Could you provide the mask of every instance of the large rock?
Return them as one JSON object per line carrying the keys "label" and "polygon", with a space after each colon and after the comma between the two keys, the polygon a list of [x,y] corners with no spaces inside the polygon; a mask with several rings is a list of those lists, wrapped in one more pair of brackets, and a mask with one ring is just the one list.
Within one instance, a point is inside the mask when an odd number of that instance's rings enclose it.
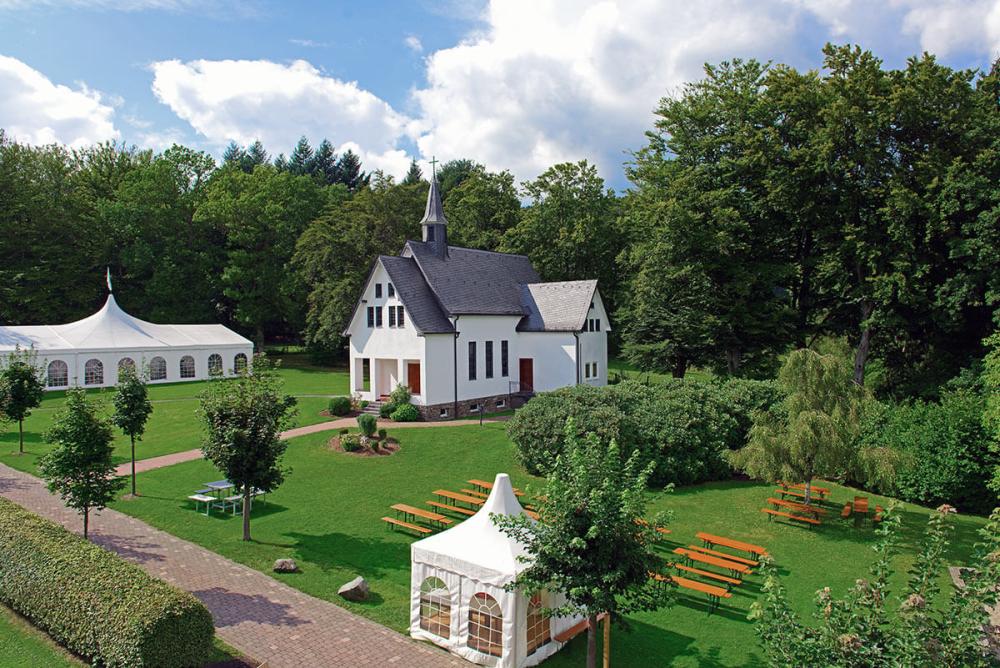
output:
{"label": "large rock", "polygon": [[294,559],[285,558],[275,560],[273,567],[273,572],[284,573],[293,573],[298,571],[298,567]]}
{"label": "large rock", "polygon": [[369,597],[369,589],[368,584],[363,577],[359,576],[353,580],[341,586],[337,592],[340,596],[348,600],[357,602],[366,601]]}

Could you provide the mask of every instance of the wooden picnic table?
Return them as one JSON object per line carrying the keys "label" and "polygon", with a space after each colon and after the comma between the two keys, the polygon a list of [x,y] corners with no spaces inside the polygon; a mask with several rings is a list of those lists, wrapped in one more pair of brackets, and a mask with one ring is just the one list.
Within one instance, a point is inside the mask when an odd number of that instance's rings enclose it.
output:
{"label": "wooden picnic table", "polygon": [[784,499],[768,498],[769,503],[777,507],[784,507],[802,513],[808,513],[816,516],[828,514],[826,510],[813,505],[806,504],[790,501]]}
{"label": "wooden picnic table", "polygon": [[438,489],[432,493],[438,496],[455,502],[461,502],[476,506],[481,506],[485,503],[485,499],[475,497],[467,494],[463,494],[442,489]]}
{"label": "wooden picnic table", "polygon": [[[787,495],[797,497],[801,499],[805,499],[806,495],[804,491],[798,489],[782,487],[774,489],[774,493],[781,495],[782,499]],[[813,494],[810,499],[824,501],[826,499],[820,494]]]}
{"label": "wooden picnic table", "polygon": [[[492,489],[493,483],[477,479],[471,479],[466,481],[468,483],[474,486],[488,491]],[[517,488],[513,488],[515,496],[524,496],[524,492]]]}
{"label": "wooden picnic table", "polygon": [[703,532],[698,532],[695,537],[702,540],[704,545],[726,547],[732,549],[745,552],[756,558],[768,555],[767,549],[761,546],[740,541]]}
{"label": "wooden picnic table", "polygon": [[701,553],[690,549],[677,547],[673,552],[683,556],[692,561],[697,561],[706,564],[726,569],[735,574],[746,575],[750,573],[751,569],[746,565]]}
{"label": "wooden picnic table", "polygon": [[[806,485],[803,483],[790,483],[779,481],[779,485],[784,488],[788,488],[805,491]],[[830,488],[819,486],[813,483],[810,488],[811,490],[816,492],[821,496],[828,496],[830,493]]]}
{"label": "wooden picnic table", "polygon": [[392,509],[404,515],[404,519],[409,521],[411,516],[414,518],[418,517],[444,525],[452,524],[453,520],[441,514],[415,507],[406,504],[398,503],[391,506]]}
{"label": "wooden picnic table", "polygon": [[863,497],[855,496],[853,504],[853,508],[855,513],[867,514],[869,511],[869,505],[867,497]]}

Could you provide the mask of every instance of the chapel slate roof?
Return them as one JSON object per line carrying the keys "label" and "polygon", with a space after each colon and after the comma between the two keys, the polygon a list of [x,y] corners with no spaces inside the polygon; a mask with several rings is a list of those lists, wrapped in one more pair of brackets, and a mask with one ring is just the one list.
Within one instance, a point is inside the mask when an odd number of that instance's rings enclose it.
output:
{"label": "chapel slate roof", "polygon": [[391,256],[380,256],[379,259],[393,283],[399,297],[406,307],[410,321],[420,333],[454,333],[454,328],[424,278],[416,262],[412,257]]}
{"label": "chapel slate roof", "polygon": [[581,331],[584,327],[597,286],[597,280],[581,280],[577,281],[551,282],[543,283],[537,282],[523,285],[519,294],[526,316],[517,327],[518,331]]}
{"label": "chapel slate roof", "polygon": [[527,315],[521,297],[521,289],[524,284],[539,283],[540,278],[526,256],[501,253],[449,246],[446,257],[442,258],[437,255],[430,244],[408,240],[403,252],[404,257],[413,257],[427,284],[441,306],[450,315],[474,314],[489,315]]}

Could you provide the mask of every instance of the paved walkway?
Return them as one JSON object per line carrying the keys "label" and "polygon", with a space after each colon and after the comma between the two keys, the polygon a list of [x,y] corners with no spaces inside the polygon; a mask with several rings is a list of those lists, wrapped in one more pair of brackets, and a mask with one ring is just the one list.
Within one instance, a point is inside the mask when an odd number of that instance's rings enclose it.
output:
{"label": "paved walkway", "polygon": [[[191,592],[207,606],[214,618],[217,634],[227,643],[251,657],[267,663],[268,668],[298,668],[302,666],[341,666],[347,668],[370,666],[394,666],[424,668],[467,665],[444,652],[422,644],[328,602],[304,594],[268,576],[154,528],[136,519],[110,509],[91,518],[91,540],[139,565],[150,574]],[[0,464],[0,495],[77,533],[83,527],[79,516],[64,506],[58,497],[49,493],[39,479]]]}
{"label": "paved walkway", "polygon": [[[201,448],[139,460],[136,463],[136,473],[157,469],[175,464],[202,458]],[[357,427],[357,421],[355,417],[351,417],[328,421],[287,430],[281,434],[283,439],[290,439],[305,435],[348,427]],[[448,427],[479,425],[479,419],[466,419],[437,422],[408,422],[399,423],[380,419],[378,423],[392,429],[407,428]],[[116,470],[116,476],[126,476],[131,474],[131,462],[118,466]],[[508,421],[509,415],[491,418],[484,418],[483,423]]]}

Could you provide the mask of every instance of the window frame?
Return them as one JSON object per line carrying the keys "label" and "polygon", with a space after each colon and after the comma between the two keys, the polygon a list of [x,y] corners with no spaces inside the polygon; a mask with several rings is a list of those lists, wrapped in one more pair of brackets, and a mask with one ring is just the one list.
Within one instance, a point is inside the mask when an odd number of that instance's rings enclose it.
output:
{"label": "window frame", "polygon": [[150,382],[157,381],[168,380],[167,367],[165,358],[161,356],[154,356],[150,361],[149,371],[150,375]]}
{"label": "window frame", "polygon": [[[450,589],[440,577],[430,576],[423,580],[420,587],[419,612],[419,626],[422,630],[444,639],[450,638],[451,632],[452,598]],[[433,611],[435,614],[425,614],[425,611]],[[442,591],[446,592],[444,597],[438,592]],[[434,589],[427,589],[430,585]],[[431,597],[436,594],[436,598]],[[444,621],[439,620],[443,617]]]}
{"label": "window frame", "polygon": [[[219,376],[224,375],[224,362],[220,353],[213,353],[209,355],[207,363],[208,367],[209,376]],[[213,370],[213,360],[217,359],[217,368]]]}
{"label": "window frame", "polygon": [[[181,379],[191,379],[196,378],[197,374],[196,368],[197,368],[196,362],[193,356],[189,355],[183,355],[178,363],[178,367]],[[190,368],[186,371],[185,367],[186,361],[190,361]]]}
{"label": "window frame", "polygon": [[375,324],[374,307],[369,305],[367,308],[367,328],[374,328]]}
{"label": "window frame", "polygon": [[396,328],[396,309],[392,306],[388,306],[388,327],[392,328]]}
{"label": "window frame", "polygon": [[377,306],[379,307],[375,307],[375,327],[379,328],[383,327],[383,310],[381,306]]}
{"label": "window frame", "polygon": [[395,290],[394,285],[390,282],[386,284],[387,286],[386,290],[387,294],[387,297],[395,297]]}
{"label": "window frame", "polygon": [[[245,353],[237,353],[234,357],[233,367],[234,373],[240,373],[244,371],[248,368],[248,363],[249,361]],[[242,365],[239,363],[242,359]]]}
{"label": "window frame", "polygon": [[509,344],[507,340],[501,340],[501,377],[509,377]]}
{"label": "window frame", "polygon": [[551,619],[541,614],[544,607],[540,591],[529,598],[526,615],[526,638],[527,656],[531,655],[551,641]]}
{"label": "window frame", "polygon": [[404,305],[398,305],[395,307],[397,310],[396,320],[397,322],[397,327],[405,327],[404,312]]}
{"label": "window frame", "polygon": [[374,285],[375,291],[374,289],[375,298],[382,298],[383,295],[382,284],[377,281]]}
{"label": "window frame", "polygon": [[84,386],[100,385],[104,385],[104,371],[103,362],[97,358],[90,358],[85,362],[84,375]]}
{"label": "window frame", "polygon": [[492,379],[494,375],[493,372],[493,340],[487,340],[484,345],[485,365],[484,375],[486,379]]}
{"label": "window frame", "polygon": [[468,628],[466,646],[478,652],[491,656],[502,656],[503,648],[503,615],[501,606],[494,597],[484,592],[477,592],[470,597],[468,608]]}
{"label": "window frame", "polygon": [[[60,388],[69,386],[69,368],[67,363],[63,360],[56,359],[49,362],[46,366],[46,387],[51,388]],[[60,376],[54,376],[53,371],[54,367],[62,373],[61,378],[63,382],[57,384],[52,381],[59,380]]]}
{"label": "window frame", "polygon": [[468,348],[468,360],[469,364],[468,373],[468,380],[473,381],[477,380],[477,356],[476,341],[469,341]]}

